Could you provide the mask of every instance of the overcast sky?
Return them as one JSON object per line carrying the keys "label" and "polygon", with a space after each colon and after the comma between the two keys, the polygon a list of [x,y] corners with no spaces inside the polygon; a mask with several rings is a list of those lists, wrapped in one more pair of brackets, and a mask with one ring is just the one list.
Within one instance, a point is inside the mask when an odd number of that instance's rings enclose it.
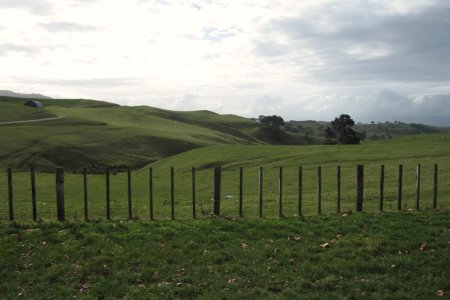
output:
{"label": "overcast sky", "polygon": [[0,89],[26,93],[39,93],[53,97],[102,99],[126,105],[147,105],[178,110],[208,109],[221,113],[231,113],[246,116],[276,114],[288,119],[302,120],[307,119],[329,120],[340,113],[348,113],[358,122],[397,120],[450,126],[450,0],[315,0],[293,1],[251,0],[230,1],[210,0],[181,1],[161,0],[0,0]]}

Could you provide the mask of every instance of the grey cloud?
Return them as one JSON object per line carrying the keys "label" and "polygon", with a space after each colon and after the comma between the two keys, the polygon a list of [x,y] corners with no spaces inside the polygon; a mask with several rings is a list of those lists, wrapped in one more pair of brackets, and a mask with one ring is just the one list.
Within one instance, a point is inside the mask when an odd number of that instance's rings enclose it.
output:
{"label": "grey cloud", "polygon": [[2,56],[6,55],[11,52],[15,52],[30,55],[36,54],[36,53],[40,51],[35,47],[23,45],[9,44],[0,44],[0,56]]}
{"label": "grey cloud", "polygon": [[41,23],[40,25],[50,32],[54,33],[63,32],[81,32],[92,31],[96,30],[96,27],[88,25],[81,24],[69,22],[50,22],[48,23]]}
{"label": "grey cloud", "polygon": [[350,114],[357,122],[383,121],[399,121],[411,123],[421,123],[439,126],[450,126],[450,94],[442,94],[427,96],[420,98],[402,95],[392,90],[382,90],[373,94],[323,95],[310,95],[302,97],[296,102],[287,103],[276,110],[287,119],[303,120],[308,119],[324,120],[327,121],[343,113]]}
{"label": "grey cloud", "polygon": [[268,57],[274,62],[278,61],[283,60],[286,58],[284,56],[289,54],[293,51],[290,48],[277,42],[276,40],[268,38],[270,39],[263,41],[254,41],[255,51],[256,54]]}
{"label": "grey cloud", "polygon": [[126,86],[144,82],[143,78],[102,78],[80,79],[69,79],[65,80],[61,79],[49,79],[27,78],[12,78],[14,81],[27,84],[42,84],[46,85],[67,86],[76,86],[90,88],[101,88],[119,86]]}
{"label": "grey cloud", "polygon": [[48,14],[51,12],[52,6],[50,3],[44,0],[1,0],[0,3],[0,8],[15,8],[24,9],[32,13],[33,14],[38,14],[36,15],[43,14]]}
{"label": "grey cloud", "polygon": [[[412,13],[401,15],[388,15],[380,13],[381,8],[372,3],[370,8],[366,2],[358,2],[354,8],[346,7],[320,11],[310,15],[302,15],[296,18],[280,19],[271,22],[266,29],[268,35],[281,34],[288,38],[289,44],[280,44],[274,38],[255,42],[255,49],[258,54],[283,61],[295,61],[310,72],[315,78],[332,82],[341,81],[400,81],[448,82],[450,78],[450,9],[450,2],[438,1],[437,4]],[[352,48],[359,53],[348,53]],[[315,63],[315,58],[325,64]]]}
{"label": "grey cloud", "polygon": [[202,8],[200,5],[193,3],[192,2],[191,7],[198,10],[201,10]]}
{"label": "grey cloud", "polygon": [[375,94],[364,101],[370,105],[367,107],[361,106],[361,115],[364,121],[370,121],[367,119],[384,120],[392,121],[397,120],[407,122],[425,123],[428,124],[442,126],[450,126],[450,94],[446,94],[427,96],[422,99],[413,99],[415,98],[400,95],[392,91],[388,90]]}

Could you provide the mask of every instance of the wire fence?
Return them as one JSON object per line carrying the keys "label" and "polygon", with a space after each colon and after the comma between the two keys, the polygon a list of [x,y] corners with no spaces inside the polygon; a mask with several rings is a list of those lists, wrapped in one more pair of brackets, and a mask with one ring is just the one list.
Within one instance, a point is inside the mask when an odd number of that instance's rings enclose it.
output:
{"label": "wire fence", "polygon": [[28,170],[8,169],[0,174],[0,221],[56,220],[99,220],[112,219],[116,220],[175,219],[206,218],[213,214],[232,217],[255,218],[263,217],[268,218],[289,217],[314,214],[387,211],[411,209],[440,209],[449,207],[450,181],[450,166],[446,164],[418,165],[383,165],[368,164],[359,167],[352,165],[325,166],[265,167],[252,168],[232,167],[218,167],[202,169],[152,168],[136,171],[128,169],[105,169],[101,171],[56,169],[50,170],[34,169]]}

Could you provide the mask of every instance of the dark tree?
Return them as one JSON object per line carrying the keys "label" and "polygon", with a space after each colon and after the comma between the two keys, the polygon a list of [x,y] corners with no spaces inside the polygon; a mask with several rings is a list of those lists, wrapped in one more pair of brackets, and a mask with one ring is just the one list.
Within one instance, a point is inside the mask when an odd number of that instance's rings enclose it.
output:
{"label": "dark tree", "polygon": [[336,117],[334,121],[331,121],[329,126],[324,130],[324,135],[326,139],[326,144],[359,144],[362,139],[364,139],[364,134],[357,132],[352,128],[355,124],[354,120],[347,114],[343,114],[338,117]]}
{"label": "dark tree", "polygon": [[281,133],[281,129],[285,124],[285,123],[282,117],[274,115],[273,116],[269,116],[259,115],[259,120],[262,125],[263,130],[264,130],[274,137],[276,137]]}

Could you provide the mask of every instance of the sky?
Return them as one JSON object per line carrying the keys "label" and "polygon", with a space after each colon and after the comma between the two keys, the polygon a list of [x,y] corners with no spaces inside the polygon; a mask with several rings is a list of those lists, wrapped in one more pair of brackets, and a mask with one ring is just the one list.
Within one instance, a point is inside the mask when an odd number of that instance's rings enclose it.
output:
{"label": "sky", "polygon": [[249,0],[232,1],[210,0],[124,0],[0,0],[0,90],[11,90],[22,93],[38,93],[57,98],[86,98],[110,101],[124,105],[146,105],[175,110],[210,110],[220,113],[254,117],[277,114],[288,120],[330,120],[343,113],[350,114],[357,122],[390,121],[417,122],[450,127],[450,0],[293,0],[289,1]]}

